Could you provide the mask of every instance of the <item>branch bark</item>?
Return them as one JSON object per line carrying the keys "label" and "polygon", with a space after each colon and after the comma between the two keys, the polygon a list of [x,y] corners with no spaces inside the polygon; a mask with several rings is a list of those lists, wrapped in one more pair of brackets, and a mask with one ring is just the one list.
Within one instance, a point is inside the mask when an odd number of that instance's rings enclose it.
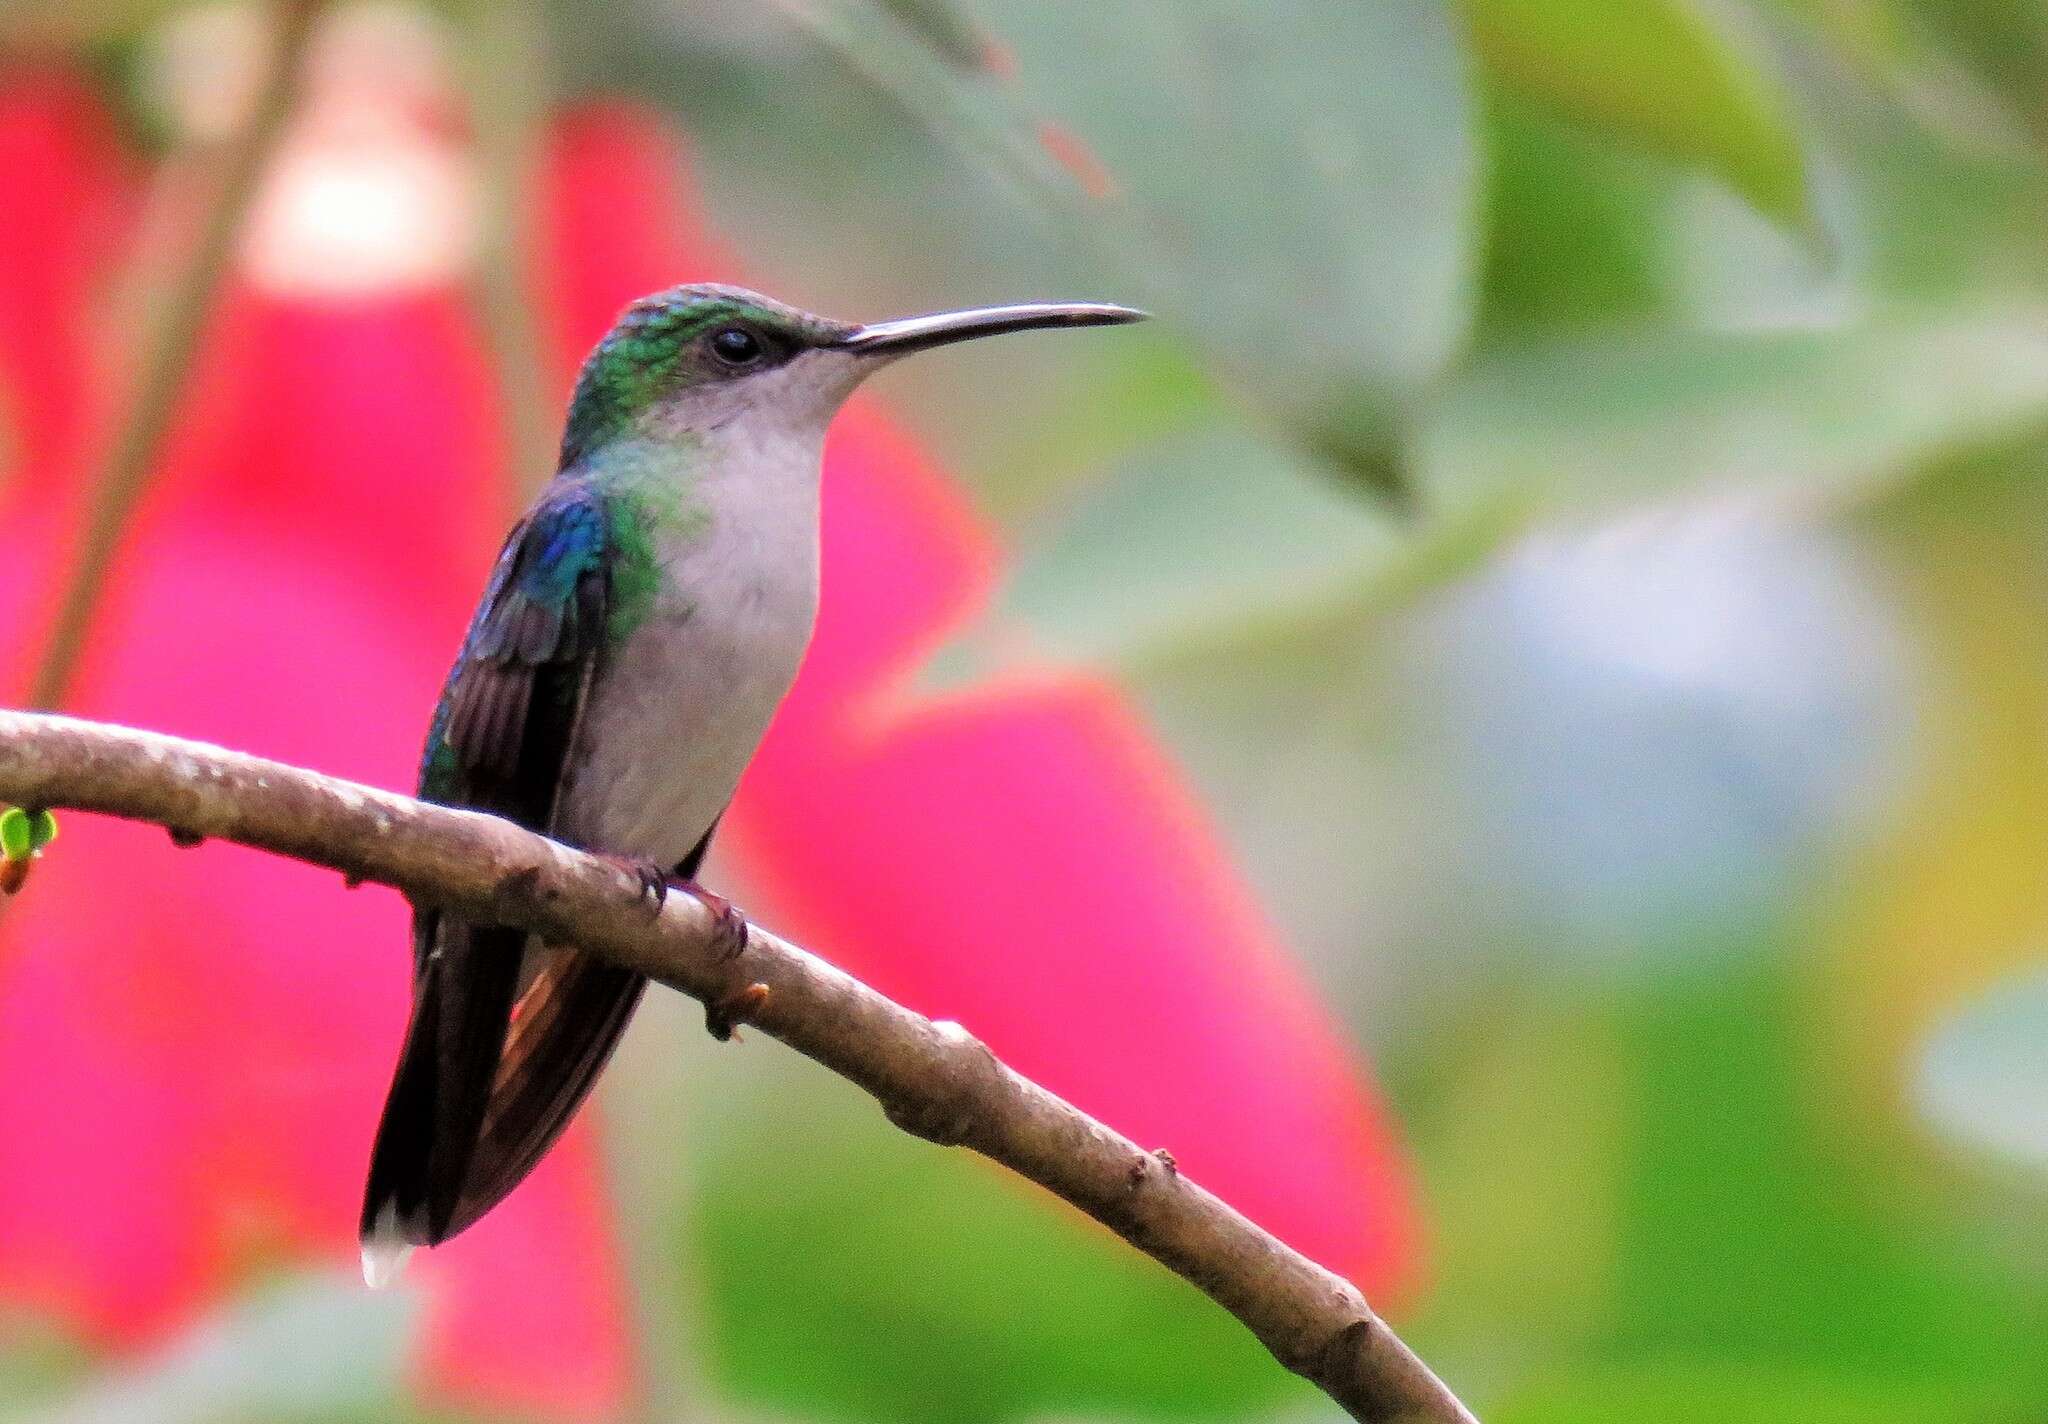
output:
{"label": "branch bark", "polygon": [[28,807],[97,812],[162,824],[184,843],[196,836],[234,841],[395,887],[412,898],[525,928],[555,942],[575,943],[707,1003],[749,1003],[747,1021],[872,1093],[896,1126],[935,1143],[970,1147],[1065,1199],[1209,1295],[1250,1329],[1284,1366],[1317,1384],[1355,1419],[1376,1424],[1475,1424],[1474,1417],[1371,1309],[1356,1287],[1300,1255],[1177,1171],[1168,1154],[1149,1152],[1001,1063],[961,1025],[914,1014],[813,955],[755,926],[741,955],[726,959],[713,947],[714,919],[694,898],[676,894],[655,914],[634,880],[612,865],[487,815],[442,807],[206,744],[58,716],[0,711],[0,800]]}

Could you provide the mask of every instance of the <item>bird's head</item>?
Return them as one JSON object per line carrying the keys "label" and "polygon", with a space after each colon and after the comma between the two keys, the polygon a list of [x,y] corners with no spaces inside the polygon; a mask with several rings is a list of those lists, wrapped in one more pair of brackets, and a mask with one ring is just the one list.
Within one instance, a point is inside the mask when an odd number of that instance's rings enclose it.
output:
{"label": "bird's head", "polygon": [[737,423],[758,420],[821,431],[838,407],[867,375],[904,355],[986,335],[1050,327],[1117,324],[1142,319],[1144,314],[1128,307],[1090,303],[1043,303],[970,309],[861,325],[834,321],[730,285],[694,284],[671,288],[635,301],[587,358],[577,383],[564,436],[562,463],[565,468],[605,442],[623,436],[708,434]]}

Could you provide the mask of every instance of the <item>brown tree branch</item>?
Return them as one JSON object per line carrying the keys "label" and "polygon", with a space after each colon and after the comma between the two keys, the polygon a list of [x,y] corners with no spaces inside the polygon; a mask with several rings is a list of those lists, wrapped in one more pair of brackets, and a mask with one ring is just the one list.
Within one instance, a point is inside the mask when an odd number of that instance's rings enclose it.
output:
{"label": "brown tree branch", "polygon": [[691,896],[673,895],[657,915],[633,879],[614,866],[490,816],[437,806],[213,746],[64,717],[0,711],[0,800],[34,808],[69,808],[156,822],[182,839],[214,836],[396,887],[412,898],[528,929],[552,941],[578,944],[707,1003],[745,1001],[749,986],[766,986],[747,1011],[748,1022],[871,1092],[896,1126],[936,1143],[968,1146],[1062,1197],[1209,1295],[1247,1326],[1286,1367],[1316,1383],[1357,1420],[1381,1424],[1473,1424],[1473,1416],[1372,1311],[1356,1287],[1303,1257],[1181,1174],[1165,1153],[1151,1153],[1006,1067],[963,1027],[908,1011],[824,961],[755,926],[741,954],[725,959],[714,948],[715,921]]}

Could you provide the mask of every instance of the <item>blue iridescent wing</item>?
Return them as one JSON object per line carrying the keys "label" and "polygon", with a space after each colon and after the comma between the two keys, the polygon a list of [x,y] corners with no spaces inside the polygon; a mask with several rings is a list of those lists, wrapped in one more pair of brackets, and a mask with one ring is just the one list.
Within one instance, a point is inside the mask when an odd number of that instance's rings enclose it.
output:
{"label": "blue iridescent wing", "polygon": [[550,823],[574,721],[603,642],[609,597],[608,563],[609,515],[604,502],[582,486],[570,486],[539,505],[509,536],[436,711],[421,770],[420,793],[426,799],[489,810],[540,830]]}
{"label": "blue iridescent wing", "polygon": [[[415,915],[416,969],[412,1018],[373,1151],[362,1224],[363,1234],[432,1245],[461,1230],[509,1192],[555,1140],[590,1089],[644,989],[644,980],[574,950],[529,951],[524,933],[423,907]],[[548,831],[584,703],[604,647],[609,601],[609,509],[589,488],[572,483],[546,496],[507,540],[433,719],[420,774],[424,799],[488,811]]]}

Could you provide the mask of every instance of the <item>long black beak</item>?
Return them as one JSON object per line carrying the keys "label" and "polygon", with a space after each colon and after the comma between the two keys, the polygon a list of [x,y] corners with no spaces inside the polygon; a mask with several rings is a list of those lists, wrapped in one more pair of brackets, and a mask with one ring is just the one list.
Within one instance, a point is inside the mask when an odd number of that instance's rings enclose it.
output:
{"label": "long black beak", "polygon": [[1112,325],[1144,320],[1147,314],[1133,308],[1103,303],[1036,303],[970,309],[891,320],[859,326],[835,344],[856,353],[897,356],[965,340],[1011,332],[1045,328]]}

